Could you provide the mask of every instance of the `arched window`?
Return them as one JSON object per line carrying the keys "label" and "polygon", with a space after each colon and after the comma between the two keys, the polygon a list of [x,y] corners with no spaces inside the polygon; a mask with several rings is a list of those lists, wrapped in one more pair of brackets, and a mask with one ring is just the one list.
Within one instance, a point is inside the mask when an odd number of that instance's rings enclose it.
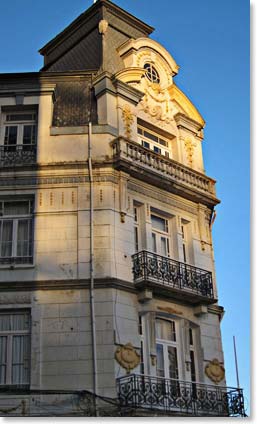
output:
{"label": "arched window", "polygon": [[145,71],[146,69],[146,74],[145,74],[149,81],[150,81],[154,83],[160,83],[160,78],[158,73],[154,66],[150,63],[146,63],[144,66]]}

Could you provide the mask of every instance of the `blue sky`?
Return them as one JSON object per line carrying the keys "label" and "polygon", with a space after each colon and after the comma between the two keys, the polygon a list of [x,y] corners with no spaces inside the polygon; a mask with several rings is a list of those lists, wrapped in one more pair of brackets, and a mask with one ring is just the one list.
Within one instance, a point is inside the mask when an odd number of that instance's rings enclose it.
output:
{"label": "blue sky", "polygon": [[[249,301],[250,291],[249,240],[249,49],[249,3],[245,0],[161,0],[157,2],[146,0],[115,0],[117,4],[156,28],[152,38],[164,45],[180,66],[180,71],[175,80],[177,84],[189,97],[200,111],[206,121],[205,136],[203,147],[206,173],[217,180],[217,195],[223,201],[217,208],[217,217],[213,229],[217,279],[219,292],[219,303],[224,306],[226,313],[222,323],[222,331],[227,381],[229,386],[236,386],[232,336],[236,336],[240,377],[240,384],[245,389],[246,404],[250,404],[249,371],[250,307]],[[39,2],[32,0],[12,0],[1,4],[0,24],[0,38],[2,42],[0,65],[0,72],[38,71],[44,62],[36,51],[52,38],[94,2],[87,0],[46,0]]]}

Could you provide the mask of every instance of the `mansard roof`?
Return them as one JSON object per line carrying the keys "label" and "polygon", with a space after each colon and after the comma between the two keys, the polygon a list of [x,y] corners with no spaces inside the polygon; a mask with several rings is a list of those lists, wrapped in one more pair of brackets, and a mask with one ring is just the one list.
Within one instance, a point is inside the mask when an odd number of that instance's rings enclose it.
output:
{"label": "mansard roof", "polygon": [[[39,51],[44,57],[44,68],[41,70],[58,71],[63,71],[89,69],[102,67],[107,54],[107,65],[108,59],[113,57],[113,51],[112,46],[117,46],[131,38],[147,37],[153,32],[154,28],[150,26],[108,0],[98,0],[94,4],[76,19],[60,33],[43,47]],[[111,32],[109,30],[104,53],[103,41],[98,29],[98,25],[101,20],[107,20]]]}

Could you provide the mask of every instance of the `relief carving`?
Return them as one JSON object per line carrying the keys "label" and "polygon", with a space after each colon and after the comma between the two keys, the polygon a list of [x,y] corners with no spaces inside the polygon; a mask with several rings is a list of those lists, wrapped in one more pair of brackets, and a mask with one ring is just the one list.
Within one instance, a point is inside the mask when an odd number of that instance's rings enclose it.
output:
{"label": "relief carving", "polygon": [[189,138],[186,138],[184,141],[185,147],[187,154],[187,159],[190,166],[194,165],[193,164],[193,158],[194,152],[196,145],[196,143]]}
{"label": "relief carving", "polygon": [[140,362],[140,356],[135,349],[131,343],[128,343],[125,345],[117,348],[116,352],[115,353],[115,358],[120,365],[129,373],[130,371],[138,366]]}
{"label": "relief carving", "polygon": [[133,123],[134,119],[132,112],[129,106],[127,105],[126,104],[123,108],[122,113],[122,117],[124,124],[126,137],[129,139],[130,139],[132,131],[131,127]]}
{"label": "relief carving", "polygon": [[225,370],[224,368],[216,358],[215,358],[206,365],[205,369],[205,373],[210,380],[217,384],[223,380],[225,376]]}
{"label": "relief carving", "polygon": [[156,120],[160,121],[164,123],[168,124],[174,119],[172,111],[171,103],[168,91],[166,88],[162,88],[160,84],[154,83],[150,83],[146,82],[144,87],[145,95],[140,103],[141,110],[142,110]]}

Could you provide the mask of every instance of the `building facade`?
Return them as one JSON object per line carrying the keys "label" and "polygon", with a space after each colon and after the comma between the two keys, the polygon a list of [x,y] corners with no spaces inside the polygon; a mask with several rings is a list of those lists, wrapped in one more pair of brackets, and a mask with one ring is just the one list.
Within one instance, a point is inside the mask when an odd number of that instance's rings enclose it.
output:
{"label": "building facade", "polygon": [[243,390],[226,386],[220,326],[224,310],[218,303],[211,230],[215,206],[219,203],[215,191],[215,181],[205,174],[202,151],[204,119],[174,81],[179,68],[171,54],[149,36],[154,29],[107,0],[99,0],[39,51],[44,56],[44,66],[38,73],[0,74],[0,238],[0,410],[3,415],[84,415],[143,416],[147,415],[216,416],[244,415]]}

